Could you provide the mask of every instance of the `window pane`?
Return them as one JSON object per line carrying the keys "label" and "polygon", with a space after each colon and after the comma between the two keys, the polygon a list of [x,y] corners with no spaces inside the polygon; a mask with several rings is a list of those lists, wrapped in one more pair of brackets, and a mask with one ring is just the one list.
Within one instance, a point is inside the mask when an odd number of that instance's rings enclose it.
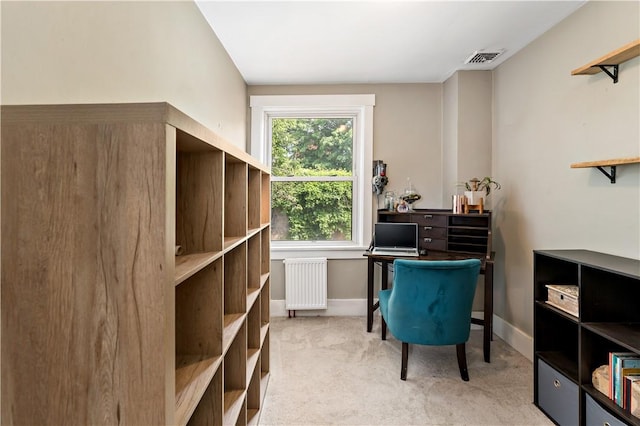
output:
{"label": "window pane", "polygon": [[352,205],[353,183],[349,181],[319,182],[310,182],[272,182],[272,216],[271,220],[272,240],[277,241],[350,241],[352,237]]}
{"label": "window pane", "polygon": [[272,118],[272,176],[340,176],[351,175],[352,169],[353,136],[352,132],[353,118]]}

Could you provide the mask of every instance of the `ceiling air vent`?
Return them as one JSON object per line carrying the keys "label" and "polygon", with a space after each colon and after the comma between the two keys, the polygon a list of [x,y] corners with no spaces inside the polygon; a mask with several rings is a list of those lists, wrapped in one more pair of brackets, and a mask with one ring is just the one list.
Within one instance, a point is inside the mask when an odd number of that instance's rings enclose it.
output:
{"label": "ceiling air vent", "polygon": [[504,52],[504,50],[492,51],[480,50],[473,53],[465,62],[465,64],[483,64],[492,62],[495,58]]}

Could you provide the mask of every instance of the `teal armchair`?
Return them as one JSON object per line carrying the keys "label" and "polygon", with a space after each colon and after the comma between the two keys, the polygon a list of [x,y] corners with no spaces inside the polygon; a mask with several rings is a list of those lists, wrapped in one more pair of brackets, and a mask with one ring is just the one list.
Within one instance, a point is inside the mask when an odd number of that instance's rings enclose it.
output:
{"label": "teal armchair", "polygon": [[465,343],[469,340],[472,305],[481,264],[480,260],[476,259],[445,261],[432,261],[397,259],[393,262],[394,268],[393,288],[379,291],[379,303],[382,316],[382,340],[386,339],[386,326],[397,339],[402,342],[402,355],[401,380],[407,380],[408,344],[435,345],[456,345],[458,362],[461,376],[464,381],[469,381],[467,368]]}

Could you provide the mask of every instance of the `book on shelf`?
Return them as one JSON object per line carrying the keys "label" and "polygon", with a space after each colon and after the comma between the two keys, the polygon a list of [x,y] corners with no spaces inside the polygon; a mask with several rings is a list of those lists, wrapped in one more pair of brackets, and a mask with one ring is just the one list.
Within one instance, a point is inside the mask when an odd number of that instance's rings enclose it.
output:
{"label": "book on shelf", "polygon": [[618,387],[616,395],[617,397],[616,404],[623,408],[626,408],[625,403],[625,396],[624,392],[625,388],[626,378],[629,377],[640,375],[640,368],[622,368],[620,374]]}
{"label": "book on shelf", "polygon": [[[609,393],[609,398],[613,400],[617,405],[622,406],[622,388],[624,376],[622,369],[640,369],[640,355],[632,352],[611,352],[609,355],[610,380]],[[627,370],[627,374],[632,374],[631,370]]]}
{"label": "book on shelf", "polygon": [[630,413],[636,417],[640,418],[640,380],[632,382],[631,386],[630,405]]}
{"label": "book on shelf", "polygon": [[637,382],[640,387],[640,374],[634,374],[632,375],[627,375],[624,380],[623,387],[623,409],[627,410],[627,411],[631,412],[631,404],[632,388],[634,383]]}

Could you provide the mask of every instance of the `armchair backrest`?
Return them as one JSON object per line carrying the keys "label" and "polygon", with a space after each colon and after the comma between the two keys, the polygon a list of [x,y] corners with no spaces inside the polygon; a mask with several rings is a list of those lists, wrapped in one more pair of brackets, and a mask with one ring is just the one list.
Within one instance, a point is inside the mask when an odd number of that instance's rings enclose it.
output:
{"label": "armchair backrest", "polygon": [[427,345],[448,345],[464,343],[469,337],[472,305],[481,264],[480,260],[476,259],[445,261],[435,261],[396,259],[394,263],[394,273],[393,286],[388,305],[387,323],[394,336],[403,342]]}

